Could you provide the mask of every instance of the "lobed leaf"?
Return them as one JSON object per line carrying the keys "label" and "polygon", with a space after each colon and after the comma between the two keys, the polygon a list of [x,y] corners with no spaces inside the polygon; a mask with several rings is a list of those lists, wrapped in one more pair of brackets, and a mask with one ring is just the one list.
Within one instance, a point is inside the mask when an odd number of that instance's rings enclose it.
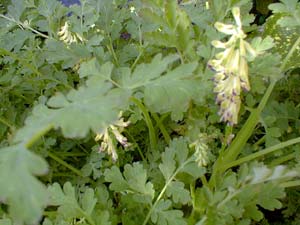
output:
{"label": "lobed leaf", "polygon": [[9,205],[9,212],[16,224],[20,224],[24,223],[29,224],[36,224],[41,218],[43,210],[47,203],[47,194],[45,186],[33,175],[43,175],[48,171],[48,167],[46,161],[28,150],[21,144],[16,145],[0,149],[0,197],[1,201]]}
{"label": "lobed leaf", "polygon": [[159,225],[185,225],[187,224],[183,217],[183,215],[182,211],[178,210],[169,209],[171,205],[171,201],[167,200],[160,200],[155,209],[151,215],[151,221],[156,224]]}
{"label": "lobed leaf", "polygon": [[173,202],[176,203],[187,204],[191,199],[189,191],[184,188],[184,183],[183,183],[179,181],[171,181],[169,185],[166,190],[166,194],[168,197],[172,197]]}
{"label": "lobed leaf", "polygon": [[114,166],[110,169],[107,169],[104,174],[105,178],[106,181],[111,183],[110,185],[110,189],[119,192],[124,191],[128,191],[136,193],[140,195],[144,195],[145,196],[151,200],[154,198],[154,191],[153,186],[151,182],[147,182],[147,175],[146,171],[141,164],[137,163],[133,163],[132,165],[126,164],[124,168],[124,178],[120,171],[118,167]]}

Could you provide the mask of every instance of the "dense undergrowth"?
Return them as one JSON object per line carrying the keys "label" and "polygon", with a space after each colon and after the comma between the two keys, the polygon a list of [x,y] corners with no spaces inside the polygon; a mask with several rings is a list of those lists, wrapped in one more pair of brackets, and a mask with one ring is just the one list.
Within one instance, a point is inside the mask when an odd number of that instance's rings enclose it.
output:
{"label": "dense undergrowth", "polygon": [[299,89],[300,43],[300,3],[296,0],[284,0],[264,7],[269,17],[258,23],[250,0],[177,1],[173,0],[80,0],[76,5],[63,0],[64,5],[56,0],[12,0],[3,2],[0,9],[0,216],[0,224],[55,224],[126,225],[147,224],[170,225],[226,225],[299,224],[300,218],[300,147],[300,93]]}

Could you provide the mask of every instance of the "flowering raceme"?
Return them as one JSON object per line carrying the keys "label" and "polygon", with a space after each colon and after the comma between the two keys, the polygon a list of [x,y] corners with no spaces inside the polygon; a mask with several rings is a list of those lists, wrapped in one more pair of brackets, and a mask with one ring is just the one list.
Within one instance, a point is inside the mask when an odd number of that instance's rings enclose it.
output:
{"label": "flowering raceme", "polygon": [[250,87],[248,75],[248,69],[247,56],[255,57],[257,54],[248,42],[244,40],[246,36],[242,29],[242,25],[240,15],[240,9],[236,7],[233,7],[232,12],[236,25],[226,24],[218,22],[215,23],[215,28],[221,32],[231,36],[227,42],[222,42],[218,40],[212,41],[212,45],[216,48],[224,49],[223,51],[216,54],[214,59],[209,61],[208,65],[215,73],[213,80],[215,85],[214,91],[217,95],[216,102],[220,107],[219,114],[221,117],[221,121],[227,122],[231,126],[238,123],[238,114],[240,109],[241,101],[240,97],[241,89],[245,91],[249,91]]}
{"label": "flowering raceme", "polygon": [[61,27],[59,32],[57,32],[58,37],[59,35],[59,40],[60,40],[67,44],[76,43],[79,41],[82,42],[84,41],[83,37],[80,34],[73,32],[70,31],[69,28],[70,27],[68,22],[65,22],[63,26]]}
{"label": "flowering raceme", "polygon": [[97,134],[95,138],[96,142],[101,140],[101,144],[99,150],[100,151],[102,152],[107,151],[108,154],[112,156],[113,161],[116,161],[118,158],[115,141],[119,142],[124,148],[128,147],[132,144],[127,142],[127,138],[122,135],[121,133],[123,132],[124,128],[128,126],[129,125],[129,121],[125,122],[123,118],[122,117],[122,112],[120,112],[118,121],[116,121],[116,123],[110,125],[102,132]]}

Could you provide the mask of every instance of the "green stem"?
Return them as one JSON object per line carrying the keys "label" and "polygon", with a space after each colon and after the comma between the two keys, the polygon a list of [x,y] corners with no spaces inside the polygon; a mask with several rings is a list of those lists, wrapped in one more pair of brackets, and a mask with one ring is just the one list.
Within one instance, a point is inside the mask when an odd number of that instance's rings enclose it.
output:
{"label": "green stem", "polygon": [[295,52],[297,48],[300,43],[300,37],[299,37],[294,44],[287,55],[286,55],[285,59],[284,59],[282,64],[280,68],[282,72],[283,71],[284,71],[286,65],[288,61],[294,52],[294,50]]}
{"label": "green stem", "polygon": [[146,216],[146,217],[142,225],[146,225],[150,218],[152,213],[156,207],[160,200],[163,196],[167,188],[170,184],[171,182],[182,169],[189,163],[193,160],[194,160],[194,156],[189,157],[184,163],[180,165],[174,173],[166,182],[159,195],[155,201],[151,208]]}
{"label": "green stem", "polygon": [[203,186],[208,186],[208,182],[205,176],[206,175],[202,175],[200,178]]}
{"label": "green stem", "polygon": [[300,186],[300,180],[296,180],[292,181],[288,181],[280,184],[281,187],[287,188],[291,187]]}
{"label": "green stem", "polygon": [[35,142],[48,132],[54,127],[52,126],[54,125],[50,124],[47,126],[42,130],[33,135],[28,142],[25,142],[25,147],[29,149],[29,148],[33,146]]}
{"label": "green stem", "polygon": [[216,180],[217,175],[218,177],[218,173],[221,173],[226,170],[224,170],[224,164],[226,164],[235,160],[238,156],[248,140],[252,134],[253,131],[259,121],[260,114],[264,108],[274,87],[276,83],[276,80],[273,80],[269,86],[258,107],[252,111],[249,117],[242,128],[238,133],[236,137],[228,148],[221,154],[220,155],[215,163],[213,168],[213,172],[209,183],[211,187],[215,186]]}
{"label": "green stem", "polygon": [[139,54],[136,58],[134,62],[131,67],[131,72],[133,70],[140,59],[144,52],[144,50],[142,49]]}
{"label": "green stem", "polygon": [[74,140],[76,144],[84,153],[89,154],[89,151],[83,146],[82,146],[81,142],[80,144],[78,140]]}
{"label": "green stem", "polygon": [[[246,143],[250,137],[255,127],[259,121],[259,117],[267,102],[269,98],[271,93],[275,86],[277,80],[272,80],[269,86],[258,107],[258,108],[253,110],[250,115],[246,122],[232,143],[224,153],[220,155],[214,166],[213,171],[210,182],[210,185],[215,185],[216,179],[217,174],[223,172],[225,167],[223,165],[233,161],[237,158]],[[300,43],[300,36],[294,44],[280,66],[280,70],[283,71],[289,59],[297,48]],[[222,168],[222,170],[219,169]]]}
{"label": "green stem", "polygon": [[87,155],[86,153],[78,152],[56,152],[56,155],[58,155],[62,157],[82,157]]}
{"label": "green stem", "polygon": [[235,160],[240,153],[242,149],[252,134],[254,129],[259,121],[259,119],[260,115],[266,104],[273,90],[277,80],[273,80],[269,86],[258,107],[258,108],[253,110],[250,115],[245,124],[242,128],[238,133],[236,137],[225,153],[224,158],[225,159],[221,161],[224,163],[230,162],[234,160]]}
{"label": "green stem", "polygon": [[140,156],[142,159],[142,161],[147,162],[147,161],[144,155],[143,154],[142,150],[141,149],[131,134],[126,130],[124,130],[124,134],[125,132],[127,137],[128,135],[130,139],[130,142],[133,142],[137,148]]}
{"label": "green stem", "polygon": [[278,144],[265,149],[247,156],[226,164],[221,167],[221,170],[224,171],[230,168],[241,164],[255,159],[256,158],[260,157],[273,152],[295,144],[300,143],[300,137],[294,139],[292,139],[288,141],[284,142]]}
{"label": "green stem", "polygon": [[80,212],[84,217],[90,225],[96,225],[96,224],[90,216],[91,215],[85,214],[87,213],[80,208],[78,208]]}
{"label": "green stem", "polygon": [[196,207],[196,203],[195,188],[195,182],[194,180],[191,184],[190,182],[190,190],[192,202],[192,212],[191,212],[189,217],[188,220],[188,225],[194,225],[195,223],[196,222],[194,216],[195,218],[196,210],[197,210]]}
{"label": "green stem", "polygon": [[74,175],[73,174],[59,173],[55,173],[50,176],[55,177],[74,177]]}
{"label": "green stem", "polygon": [[119,66],[119,62],[113,47],[112,40],[110,36],[109,37],[109,45],[107,47],[110,52],[112,55],[117,66]]}
{"label": "green stem", "polygon": [[274,160],[269,164],[267,164],[271,167],[273,167],[281,164],[288,161],[294,159],[296,155],[296,153],[294,152],[287,155],[283,156],[282,156]]}
{"label": "green stem", "polygon": [[11,129],[14,129],[14,126],[7,121],[7,120],[2,117],[0,117],[0,122],[2,123]]}
{"label": "green stem", "polygon": [[136,58],[134,62],[131,67],[131,71],[133,70],[140,59],[142,55],[143,55],[145,50],[148,45],[149,44],[145,44],[144,46],[143,41],[141,28],[140,24],[138,27],[139,31],[139,50],[140,48],[139,54]]}
{"label": "green stem", "polygon": [[180,48],[177,48],[177,52],[179,55],[181,64],[184,64],[184,58],[182,52],[178,49]]}
{"label": "green stem", "polygon": [[48,154],[48,156],[60,164],[69,169],[77,175],[81,177],[84,177],[81,171],[72,166],[63,160],[61,159],[53,153],[49,151]]}
{"label": "green stem", "polygon": [[161,120],[156,113],[151,113],[158,126],[159,127],[162,134],[167,144],[169,144],[171,140],[171,139],[165,127],[162,122],[162,118]]}
{"label": "green stem", "polygon": [[49,36],[42,33],[36,30],[30,26],[29,25],[29,24],[22,23],[21,21],[18,21],[13,18],[8,17],[2,14],[0,14],[0,18],[1,17],[7,20],[15,23],[19,25],[17,26],[21,26],[19,27],[25,28],[30,30],[34,33],[38,35],[47,39],[51,39],[50,38]]}
{"label": "green stem", "polygon": [[253,144],[253,148],[256,149],[258,149],[259,145],[260,145],[265,142],[266,138],[266,135],[264,135],[264,136],[260,138],[257,142]]}
{"label": "green stem", "polygon": [[133,101],[139,108],[142,111],[144,118],[149,130],[150,146],[152,150],[158,149],[157,148],[157,143],[155,130],[151,119],[147,109],[146,108],[137,98],[133,97],[131,97],[131,101]]}

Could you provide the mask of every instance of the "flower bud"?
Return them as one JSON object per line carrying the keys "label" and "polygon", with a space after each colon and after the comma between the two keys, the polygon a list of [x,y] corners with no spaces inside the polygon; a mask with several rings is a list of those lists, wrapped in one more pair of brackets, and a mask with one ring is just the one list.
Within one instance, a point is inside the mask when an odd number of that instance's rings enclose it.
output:
{"label": "flower bud", "polygon": [[233,9],[232,7],[232,13],[234,17],[236,23],[238,27],[242,27],[242,25],[240,17],[240,9],[238,7],[234,7]]}
{"label": "flower bud", "polygon": [[222,49],[226,48],[226,47],[225,43],[222,42],[218,40],[214,40],[210,43],[216,48],[224,48]]}
{"label": "flower bud", "polygon": [[253,59],[257,56],[257,52],[256,51],[248,42],[244,41],[244,45],[246,49],[247,53],[251,54],[249,55],[251,59]]}
{"label": "flower bud", "polygon": [[226,64],[225,66],[224,64],[225,69],[227,73],[236,74],[237,74],[239,67],[239,60],[240,56],[239,54],[239,50],[235,50],[229,59],[229,56]]}
{"label": "flower bud", "polygon": [[239,71],[239,75],[241,83],[241,86],[245,91],[249,91],[250,89],[250,85],[248,75],[248,65],[246,59],[243,57],[241,57],[240,60]]}
{"label": "flower bud", "polygon": [[218,72],[220,73],[216,73],[213,79],[214,79],[214,81],[218,82],[224,80],[226,77],[224,73]]}
{"label": "flower bud", "polygon": [[237,33],[236,30],[235,26],[230,24],[224,24],[220,22],[216,22],[215,25],[214,25],[217,30],[221,32],[229,35],[233,35]]}

